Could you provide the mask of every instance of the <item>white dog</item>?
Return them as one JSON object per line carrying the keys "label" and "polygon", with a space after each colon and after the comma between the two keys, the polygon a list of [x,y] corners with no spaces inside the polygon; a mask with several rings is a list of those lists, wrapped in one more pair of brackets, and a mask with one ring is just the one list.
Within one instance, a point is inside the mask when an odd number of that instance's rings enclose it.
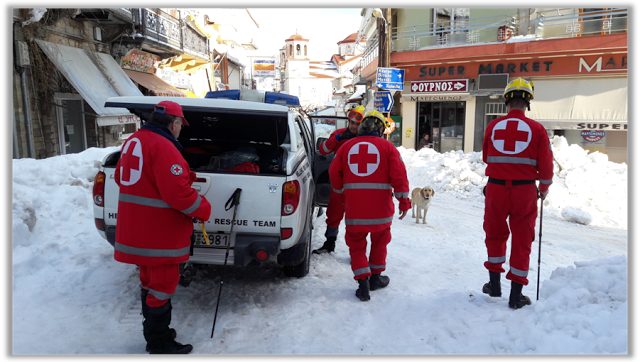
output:
{"label": "white dog", "polygon": [[[423,188],[416,188],[412,191],[411,195],[412,209],[412,217],[416,218],[416,223],[419,223],[419,219],[422,217],[423,224],[426,224],[426,215],[430,205],[432,197],[434,196],[435,192],[431,187],[427,186]],[[415,211],[417,207],[418,213],[417,219],[416,217]],[[422,210],[424,210],[424,215],[422,215]]]}

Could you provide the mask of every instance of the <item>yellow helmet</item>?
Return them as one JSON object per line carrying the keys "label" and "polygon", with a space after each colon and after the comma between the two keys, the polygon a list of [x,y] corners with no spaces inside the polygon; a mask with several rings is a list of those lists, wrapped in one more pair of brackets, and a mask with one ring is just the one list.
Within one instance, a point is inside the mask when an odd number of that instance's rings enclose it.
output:
{"label": "yellow helmet", "polygon": [[369,117],[372,117],[376,119],[375,123],[380,125],[386,128],[390,127],[391,124],[389,122],[381,113],[375,110],[367,111],[364,115],[363,120]]}
{"label": "yellow helmet", "polygon": [[505,89],[503,96],[506,100],[513,98],[522,98],[528,101],[534,98],[534,90],[533,81],[528,81],[524,79],[519,77],[509,82]]}
{"label": "yellow helmet", "polygon": [[362,122],[363,118],[364,118],[363,115],[365,111],[365,107],[361,105],[360,106],[350,109],[348,113],[347,114],[347,118],[352,121],[358,122]]}

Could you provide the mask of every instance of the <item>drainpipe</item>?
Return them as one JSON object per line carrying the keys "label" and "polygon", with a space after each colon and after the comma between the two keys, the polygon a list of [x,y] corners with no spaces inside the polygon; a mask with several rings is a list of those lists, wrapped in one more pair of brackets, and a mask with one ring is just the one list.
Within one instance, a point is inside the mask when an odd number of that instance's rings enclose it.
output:
{"label": "drainpipe", "polygon": [[13,159],[19,159],[18,143],[17,132],[16,122],[15,113],[13,115]]}
{"label": "drainpipe", "polygon": [[[15,69],[20,75],[21,85],[21,89],[25,119],[25,126],[28,156],[30,158],[35,158],[35,152],[33,135],[33,131],[31,125],[31,112],[26,80],[26,71],[30,66],[30,62],[28,58],[28,51],[24,54],[16,54],[17,41],[16,34],[16,27],[19,23],[14,21],[12,30],[13,32],[13,42],[14,50],[13,59],[16,66]],[[18,128],[14,127],[14,140],[18,139],[15,133]],[[15,122],[15,114],[14,116],[14,124]]]}

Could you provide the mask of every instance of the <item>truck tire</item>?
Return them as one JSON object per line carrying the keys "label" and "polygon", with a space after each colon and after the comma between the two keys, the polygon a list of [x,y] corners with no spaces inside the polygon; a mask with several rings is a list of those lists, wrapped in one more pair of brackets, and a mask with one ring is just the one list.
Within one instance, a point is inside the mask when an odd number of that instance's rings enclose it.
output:
{"label": "truck tire", "polygon": [[283,266],[283,271],[286,277],[295,277],[299,278],[304,277],[308,274],[310,268],[311,250],[312,229],[311,224],[311,215],[309,215],[307,219],[307,232],[305,237],[297,244],[292,248],[304,248],[304,257],[301,263],[294,265],[287,265]]}

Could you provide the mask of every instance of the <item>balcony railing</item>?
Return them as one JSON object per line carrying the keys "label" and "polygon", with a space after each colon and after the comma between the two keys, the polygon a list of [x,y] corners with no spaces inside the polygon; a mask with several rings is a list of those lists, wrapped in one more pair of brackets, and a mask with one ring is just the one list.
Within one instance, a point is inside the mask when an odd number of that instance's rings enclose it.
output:
{"label": "balcony railing", "polygon": [[557,9],[538,11],[535,21],[535,33],[536,39],[589,36],[592,35],[602,35],[627,32],[627,9],[611,8],[613,9],[603,9],[593,10],[586,12],[574,12],[575,9]]}
{"label": "balcony railing", "polygon": [[402,27],[396,27],[391,29],[392,51],[412,51],[440,47],[457,46],[481,43],[499,42],[504,41],[513,35],[516,19],[508,16],[495,16],[491,17],[474,18],[457,22],[453,25],[446,23],[428,23]]}

